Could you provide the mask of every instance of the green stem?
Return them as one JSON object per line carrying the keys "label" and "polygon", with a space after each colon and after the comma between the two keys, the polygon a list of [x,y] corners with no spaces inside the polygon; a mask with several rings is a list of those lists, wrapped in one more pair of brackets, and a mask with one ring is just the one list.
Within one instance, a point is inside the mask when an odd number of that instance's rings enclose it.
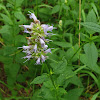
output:
{"label": "green stem", "polygon": [[49,75],[51,81],[56,91],[56,96],[57,100],[59,100],[58,93],[55,85],[52,77],[49,70],[49,68],[46,64],[47,71]]}
{"label": "green stem", "polygon": [[84,44],[85,44],[87,43],[83,43],[73,55],[69,60],[68,63],[70,62],[80,49],[82,48]]}
{"label": "green stem", "polygon": [[[79,0],[79,32],[81,29],[81,0]],[[80,47],[80,31],[79,33],[79,49]],[[78,65],[80,65],[80,54],[79,56],[79,60]]]}
{"label": "green stem", "polygon": [[62,5],[61,0],[60,1],[60,7],[59,16],[58,18],[59,20],[61,15],[62,11],[61,13],[62,9]]}

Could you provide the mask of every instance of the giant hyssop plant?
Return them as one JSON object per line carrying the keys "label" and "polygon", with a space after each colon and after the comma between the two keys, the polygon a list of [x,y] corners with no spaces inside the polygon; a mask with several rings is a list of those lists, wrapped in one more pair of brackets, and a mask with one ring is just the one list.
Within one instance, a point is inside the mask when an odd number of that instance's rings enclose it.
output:
{"label": "giant hyssop plant", "polygon": [[[79,0],[32,0],[34,1],[28,0],[11,0],[3,1],[1,0],[0,9],[1,13],[0,14],[0,41],[1,45],[0,52],[0,61],[4,64],[5,78],[5,82],[3,78],[0,79],[0,83],[5,86],[8,92],[4,91],[0,86],[0,93],[1,91],[0,99],[3,100],[7,99],[8,100],[56,100],[93,100],[100,99],[100,48],[99,50],[100,44],[100,25],[99,10],[100,10],[98,5],[100,1],[96,0],[83,1]],[[28,10],[32,12],[27,17]],[[29,16],[32,19],[28,19]],[[24,32],[22,31],[24,27]],[[4,93],[6,95],[4,98]]]}

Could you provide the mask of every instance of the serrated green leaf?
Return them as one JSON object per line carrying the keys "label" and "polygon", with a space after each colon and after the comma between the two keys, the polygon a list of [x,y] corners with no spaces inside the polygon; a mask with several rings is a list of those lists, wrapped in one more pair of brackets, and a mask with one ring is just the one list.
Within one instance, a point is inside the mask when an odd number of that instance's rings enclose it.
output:
{"label": "serrated green leaf", "polygon": [[26,44],[26,40],[25,36],[19,35],[18,34],[15,38],[15,45],[18,46],[23,46],[21,45]]}
{"label": "serrated green leaf", "polygon": [[51,11],[52,10],[48,8],[44,9],[46,8],[41,8],[40,7],[39,12],[44,14],[48,15],[52,14],[50,13]]}
{"label": "serrated green leaf", "polygon": [[93,3],[91,3],[91,5],[93,8],[99,20],[99,16],[96,5]]}
{"label": "serrated green leaf", "polygon": [[8,85],[12,86],[13,84],[14,86],[14,82],[16,81],[16,76],[18,73],[20,67],[19,64],[15,64],[11,63],[12,64],[6,65],[4,66],[6,74],[7,74],[7,81]]}
{"label": "serrated green leaf", "polygon": [[91,10],[88,14],[86,20],[86,22],[92,22],[96,23],[97,21],[96,16],[93,10]]}
{"label": "serrated green leaf", "polygon": [[67,42],[52,42],[57,45],[65,48],[66,47],[72,47],[72,44]]}
{"label": "serrated green leaf", "polygon": [[53,70],[55,74],[59,74],[64,72],[63,71],[67,68],[67,62],[63,61],[60,61],[57,65],[58,66],[55,66]]}
{"label": "serrated green leaf", "polygon": [[96,65],[98,57],[98,52],[96,47],[94,43],[88,43],[84,45],[84,49],[86,56],[87,61],[87,65],[91,67],[89,68],[92,68]]}
{"label": "serrated green leaf", "polygon": [[[78,59],[80,50],[77,52],[78,49],[79,49],[79,47],[78,44],[75,45],[68,49],[67,52],[65,54],[67,60],[70,60],[71,59],[72,62],[75,62]],[[74,57],[73,56],[76,53],[76,55]],[[76,52],[77,52],[77,53]],[[72,57],[73,57],[73,58]],[[72,59],[71,58],[72,58]]]}
{"label": "serrated green leaf", "polygon": [[60,8],[60,5],[57,5],[53,7],[51,14],[53,14],[59,12]]}
{"label": "serrated green leaf", "polygon": [[96,63],[92,68],[88,63],[88,62],[87,58],[85,54],[81,54],[83,55],[80,55],[80,61],[84,64],[86,65],[92,70],[99,74],[100,74],[100,68]]}
{"label": "serrated green leaf", "polygon": [[16,1],[15,5],[16,3],[16,7],[22,6],[21,5],[24,0],[16,0]]}
{"label": "serrated green leaf", "polygon": [[65,96],[66,99],[71,100],[79,100],[79,96],[80,98],[82,91],[83,93],[83,88],[74,88],[76,89],[72,89],[69,91],[68,92]]}
{"label": "serrated green leaf", "polygon": [[47,74],[43,74],[43,75],[37,77],[30,83],[33,84],[40,84],[48,80],[48,75]]}
{"label": "serrated green leaf", "polygon": [[21,11],[17,11],[13,13],[15,14],[14,15],[18,21],[18,25],[19,23],[20,25],[25,23],[26,22],[26,18],[25,17],[22,13]]}
{"label": "serrated green leaf", "polygon": [[[86,22],[92,22],[97,23],[96,15],[95,14],[93,10],[91,10],[88,14],[86,20]],[[93,34],[96,32],[90,29],[86,28],[85,28],[88,33]]]}
{"label": "serrated green leaf", "polygon": [[96,32],[100,32],[100,25],[97,24],[93,22],[85,22],[80,24],[87,28],[91,29],[91,30]]}
{"label": "serrated green leaf", "polygon": [[6,23],[4,24],[8,24],[13,25],[13,21],[6,15],[4,14],[0,14],[0,16],[4,19],[2,20]]}
{"label": "serrated green leaf", "polygon": [[16,52],[17,51],[17,47],[10,46],[6,46],[2,49],[4,49],[4,56],[8,56]]}
{"label": "serrated green leaf", "polygon": [[65,26],[68,25],[73,24],[75,22],[72,20],[65,20],[64,24]]}

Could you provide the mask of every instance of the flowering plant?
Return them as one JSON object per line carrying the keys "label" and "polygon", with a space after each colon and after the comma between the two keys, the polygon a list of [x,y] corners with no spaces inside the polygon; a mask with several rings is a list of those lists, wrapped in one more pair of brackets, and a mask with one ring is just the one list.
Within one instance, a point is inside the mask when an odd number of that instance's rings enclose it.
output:
{"label": "flowering plant", "polygon": [[19,48],[23,48],[23,52],[26,53],[26,56],[22,58],[25,58],[23,59],[27,58],[27,60],[25,62],[28,60],[31,60],[29,59],[34,58],[36,60],[36,64],[40,64],[42,61],[42,63],[46,61],[44,60],[46,60],[48,56],[46,56],[47,53],[51,53],[51,49],[49,48],[48,47],[47,43],[51,40],[45,38],[52,35],[52,33],[51,33],[54,28],[53,26],[48,25],[44,24],[40,24],[40,22],[37,18],[34,13],[28,12],[31,14],[28,14],[31,20],[32,19],[35,21],[30,23],[32,24],[28,25],[21,25],[19,26],[24,28],[24,32],[27,33],[31,34],[30,35],[30,37],[26,37],[28,41],[28,46],[19,47]]}

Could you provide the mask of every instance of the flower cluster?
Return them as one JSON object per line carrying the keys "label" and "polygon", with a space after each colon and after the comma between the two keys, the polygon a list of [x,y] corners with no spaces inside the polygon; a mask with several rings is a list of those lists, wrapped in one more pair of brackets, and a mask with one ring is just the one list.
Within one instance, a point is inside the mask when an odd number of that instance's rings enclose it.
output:
{"label": "flower cluster", "polygon": [[23,52],[26,53],[26,56],[22,58],[26,59],[24,58],[28,59],[26,61],[31,59],[31,58],[36,60],[36,64],[41,64],[41,61],[43,64],[47,58],[46,54],[49,53],[51,53],[51,49],[49,48],[48,50],[48,46],[47,43],[51,40],[45,38],[49,36],[53,34],[51,33],[54,28],[55,27],[44,24],[40,24],[40,22],[37,18],[34,13],[28,12],[31,14],[28,14],[30,19],[32,19],[35,21],[30,23],[32,24],[28,25],[21,25],[19,26],[24,28],[24,33],[26,33],[30,34],[30,37],[26,37],[28,41],[28,46],[19,47],[19,48],[23,48]]}

